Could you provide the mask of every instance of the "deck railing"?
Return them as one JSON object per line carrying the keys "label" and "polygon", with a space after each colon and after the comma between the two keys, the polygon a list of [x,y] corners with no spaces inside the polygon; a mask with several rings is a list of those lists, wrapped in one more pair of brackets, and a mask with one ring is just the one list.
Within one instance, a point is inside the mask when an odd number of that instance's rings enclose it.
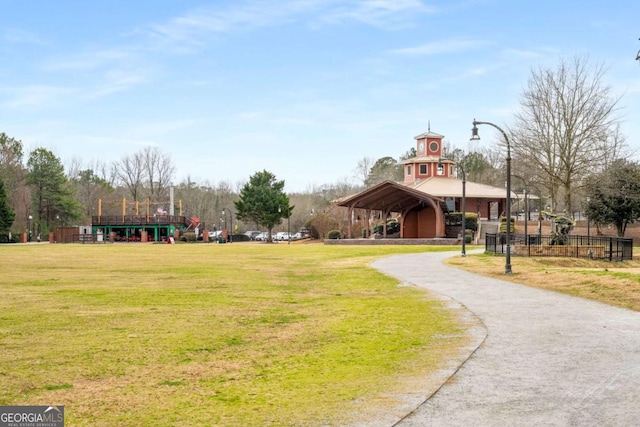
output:
{"label": "deck railing", "polygon": [[92,216],[92,226],[115,226],[158,225],[164,225],[177,224],[188,225],[189,221],[187,217],[183,216],[167,215],[148,216],[144,215],[128,215],[124,216],[120,215],[112,215],[106,216]]}

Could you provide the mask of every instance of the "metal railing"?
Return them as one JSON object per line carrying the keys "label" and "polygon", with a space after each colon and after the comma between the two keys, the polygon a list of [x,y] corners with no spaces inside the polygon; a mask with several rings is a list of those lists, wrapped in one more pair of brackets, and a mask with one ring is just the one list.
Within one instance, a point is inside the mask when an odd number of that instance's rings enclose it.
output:
{"label": "metal railing", "polygon": [[[557,236],[535,234],[531,235],[524,235],[516,234],[511,236],[510,249],[512,255],[534,257],[568,257],[615,261],[631,260],[633,256],[633,239],[627,238],[596,236],[580,236],[569,235],[561,245],[558,241]],[[506,233],[487,233],[485,241],[485,252],[497,254],[506,254]]]}
{"label": "metal railing", "polygon": [[123,217],[122,215],[104,215],[100,216],[92,216],[92,226],[122,226],[153,225],[162,225],[181,224],[185,225],[189,223],[188,219],[184,216],[166,215],[149,216],[143,215],[127,215]]}

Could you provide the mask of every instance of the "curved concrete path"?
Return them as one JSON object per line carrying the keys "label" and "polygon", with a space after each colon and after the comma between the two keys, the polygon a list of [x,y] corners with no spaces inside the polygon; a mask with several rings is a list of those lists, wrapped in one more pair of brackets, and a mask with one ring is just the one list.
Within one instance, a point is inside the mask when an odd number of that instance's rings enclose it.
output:
{"label": "curved concrete path", "polygon": [[591,301],[484,277],[448,267],[441,263],[453,253],[422,253],[395,256],[375,261],[372,266],[409,284],[426,288],[459,302],[481,319],[486,327],[486,339],[452,377],[434,394],[414,411],[396,424],[403,427],[428,426],[640,426],[640,313],[617,308]]}

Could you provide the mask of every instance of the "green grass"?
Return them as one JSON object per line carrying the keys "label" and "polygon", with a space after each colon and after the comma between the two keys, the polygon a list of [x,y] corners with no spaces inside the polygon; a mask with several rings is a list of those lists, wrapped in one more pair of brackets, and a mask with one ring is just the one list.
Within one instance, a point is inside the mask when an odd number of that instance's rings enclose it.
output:
{"label": "green grass", "polygon": [[343,247],[316,245],[258,245],[248,244],[134,245],[9,245],[0,247],[3,297],[0,301],[0,405],[64,405],[68,425],[156,425],[179,426],[206,425],[340,425],[363,415],[373,405],[380,405],[380,396],[402,391],[403,378],[430,373],[442,365],[467,338],[454,315],[416,288],[397,286],[397,282],[367,266],[375,258],[389,254],[424,251],[425,247]]}
{"label": "green grass", "polygon": [[559,292],[590,299],[616,306],[633,310],[640,311],[640,260],[636,258],[622,262],[613,262],[580,258],[556,257],[512,257],[512,275],[504,275],[505,257],[487,254],[475,254],[465,258],[453,257],[448,259],[447,263],[452,266],[465,269],[472,272],[530,286]]}

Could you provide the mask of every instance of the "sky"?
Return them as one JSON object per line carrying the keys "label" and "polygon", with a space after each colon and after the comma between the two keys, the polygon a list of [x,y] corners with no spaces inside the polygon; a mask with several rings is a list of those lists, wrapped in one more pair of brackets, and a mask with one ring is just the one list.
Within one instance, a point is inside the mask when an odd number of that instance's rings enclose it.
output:
{"label": "sky", "polygon": [[[66,166],[78,159],[88,166],[97,161],[112,162],[152,145],[171,157],[176,167],[175,183],[189,179],[198,183],[244,183],[257,171],[267,170],[284,182],[286,192],[305,192],[326,184],[357,181],[356,164],[363,158],[399,157],[415,146],[414,137],[428,130],[444,135],[451,148],[472,149],[469,142],[473,119],[509,126],[533,70],[556,68],[561,61],[581,57],[606,67],[604,82],[619,99],[622,130],[631,148],[640,152],[640,61],[634,60],[640,48],[640,2],[634,0],[601,1],[597,0],[457,0],[443,1],[409,0],[199,0],[3,1],[0,25],[0,131],[23,142],[26,160],[30,151],[41,146],[54,152]],[[498,141],[495,129],[480,128],[481,141],[476,143],[490,146]]]}

